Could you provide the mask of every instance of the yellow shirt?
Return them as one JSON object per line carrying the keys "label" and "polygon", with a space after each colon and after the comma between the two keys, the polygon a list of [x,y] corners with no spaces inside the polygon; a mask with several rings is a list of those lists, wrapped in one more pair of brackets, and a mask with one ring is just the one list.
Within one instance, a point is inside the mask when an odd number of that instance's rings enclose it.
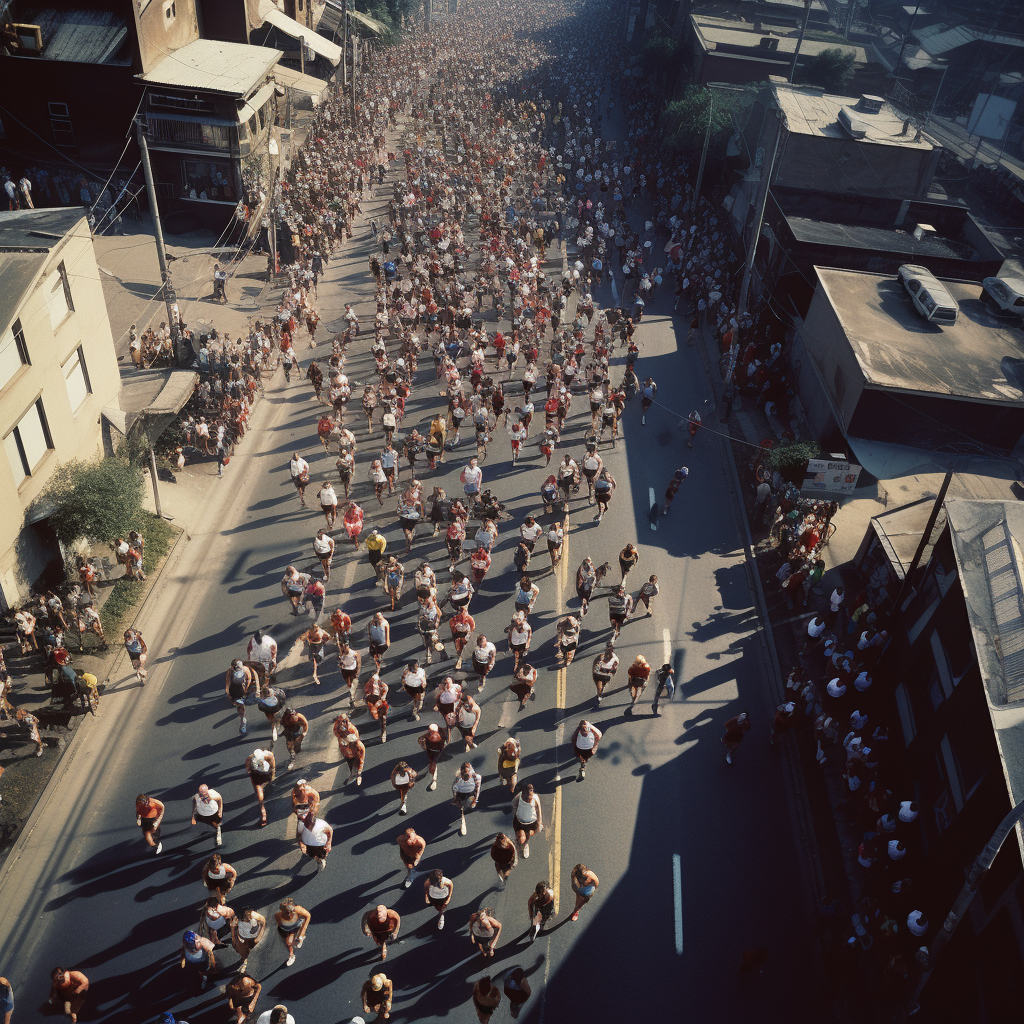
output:
{"label": "yellow shirt", "polygon": [[382,535],[371,535],[367,537],[365,542],[367,549],[382,552],[384,551],[387,545],[386,538]]}

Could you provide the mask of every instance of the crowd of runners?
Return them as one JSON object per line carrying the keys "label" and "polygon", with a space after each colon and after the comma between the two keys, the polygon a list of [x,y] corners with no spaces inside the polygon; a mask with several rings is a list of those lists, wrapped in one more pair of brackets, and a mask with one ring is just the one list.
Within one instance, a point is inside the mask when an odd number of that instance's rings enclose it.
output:
{"label": "crowd of runners", "polygon": [[[488,770],[467,759],[445,780],[441,768],[452,744],[473,757],[482,720],[495,713],[480,698],[492,674],[506,677],[518,715],[536,695],[539,665],[552,661],[567,674],[584,639],[601,647],[591,663],[595,711],[617,683],[628,692],[630,713],[646,693],[655,714],[675,690],[672,666],[639,654],[620,669],[616,641],[630,619],[657,614],[658,583],[631,542],[621,546],[599,527],[587,535],[610,559],[583,558],[575,570],[575,602],[540,639],[534,609],[541,590],[561,571],[570,521],[604,520],[617,486],[603,459],[622,436],[624,408],[638,398],[641,431],[652,408],[696,438],[702,420],[659,405],[656,381],[642,373],[643,309],[668,279],[725,336],[738,326],[724,283],[734,260],[707,204],[694,203],[686,166],[662,164],[649,105],[632,81],[618,81],[625,57],[607,26],[616,13],[594,3],[585,17],[560,3],[493,4],[480,0],[376,53],[363,69],[354,122],[340,93],[323,104],[279,196],[281,257],[292,279],[276,319],[253,325],[250,341],[283,362],[287,384],[297,370],[317,410],[315,431],[287,462],[297,504],[310,510],[308,559],[282,568],[282,607],[309,620],[300,633],[309,674],[286,689],[277,680],[281,651],[271,628],[256,630],[224,669],[223,691],[241,736],[260,735],[238,758],[251,782],[258,826],[270,824],[267,797],[279,774],[293,772],[288,835],[317,872],[330,872],[334,833],[302,744],[326,719],[348,771],[341,790],[360,793],[368,745],[386,745],[396,815],[441,786],[462,836],[485,787],[506,791],[510,822],[489,847],[499,891],[518,884],[531,943],[554,918],[559,895],[539,871],[524,879],[532,838],[545,833],[545,806],[533,783],[519,778],[530,734],[508,735]],[[209,894],[180,941],[180,962],[201,989],[223,976],[232,1020],[254,1020],[262,982],[247,970],[251,954],[276,929],[285,965],[294,964],[318,915],[289,896],[264,913],[231,897],[240,873],[222,856],[224,801],[213,777],[198,784],[189,804],[140,793],[134,813],[148,851],[162,855],[165,814],[210,830],[215,852],[196,867]],[[327,338],[315,309],[324,268],[345,249],[367,200],[387,205],[368,222],[374,309],[360,318],[352,304]],[[395,837],[405,888],[418,887],[443,930],[457,884],[440,863],[420,869],[429,843],[410,826]],[[527,968],[518,964],[476,981],[471,998],[480,1021],[487,1021],[504,996],[514,1017],[532,995]],[[514,571],[500,586],[503,633],[487,636],[472,612],[500,540],[512,546]],[[502,941],[503,924],[477,893],[480,908],[461,921],[485,968]],[[402,930],[401,914],[383,902],[366,908],[360,927],[383,961]],[[362,987],[363,1012],[386,1020],[403,987],[378,966]],[[52,995],[75,1020],[90,983],[83,973],[56,968]],[[602,730],[583,717],[568,739],[581,781],[602,741]],[[596,872],[578,862],[569,875],[575,903],[561,909],[574,922],[600,886]],[[379,587],[370,611],[337,581],[351,561]],[[341,703],[318,720],[306,703],[307,685],[337,694]],[[536,494],[534,513],[516,522],[503,504],[528,487]],[[426,721],[414,741],[387,736],[397,716]],[[422,641],[422,655],[398,660],[392,654],[393,633]],[[456,460],[461,494],[430,483],[431,474]],[[603,130],[616,103],[629,128],[628,139],[613,139]],[[624,289],[615,304],[596,301],[613,268]],[[511,462],[494,463],[489,447],[499,430],[507,434]],[[689,470],[682,466],[668,483],[660,513],[666,514]],[[656,211],[635,229],[628,210],[640,196]],[[132,663],[143,679],[146,647],[139,635]],[[595,621],[591,600],[607,596],[607,620]],[[425,399],[428,414],[407,422],[409,403]],[[258,1020],[291,1020],[280,1005]]]}

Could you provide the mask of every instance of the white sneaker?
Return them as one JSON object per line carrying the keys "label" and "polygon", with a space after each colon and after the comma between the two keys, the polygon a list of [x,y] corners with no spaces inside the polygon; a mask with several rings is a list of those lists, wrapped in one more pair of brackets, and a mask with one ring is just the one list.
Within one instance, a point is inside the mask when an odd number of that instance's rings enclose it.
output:
{"label": "white sneaker", "polygon": [[158,855],[161,853],[163,846],[162,841],[156,845],[154,855]]}
{"label": "white sneaker", "polygon": [[407,814],[407,804],[401,804],[399,810],[399,815],[403,815]]}
{"label": "white sneaker", "polygon": [[440,930],[444,928],[445,918],[443,912],[439,917],[437,925],[438,929]]}
{"label": "white sneaker", "polygon": [[530,854],[529,843],[526,843],[523,848],[523,858],[529,858]]}
{"label": "white sneaker", "polygon": [[436,781],[436,777],[433,777],[431,782],[428,787],[428,791],[432,791],[436,790],[437,783]]}
{"label": "white sneaker", "polygon": [[321,858],[318,862],[319,865],[317,870],[321,871],[325,870],[326,866],[326,858]]}
{"label": "white sneaker", "polygon": [[460,827],[460,832],[464,837],[467,833],[467,826],[464,815],[462,816]]}
{"label": "white sneaker", "polygon": [[410,888],[412,884],[412,878],[411,873],[405,879],[403,884],[406,889]]}
{"label": "white sneaker", "polygon": [[731,753],[727,752],[726,757],[726,763],[728,764],[732,764],[732,762]]}
{"label": "white sneaker", "polygon": [[292,759],[287,763],[286,770],[290,770],[294,768],[295,763],[295,759]]}
{"label": "white sneaker", "polygon": [[220,826],[217,826],[215,836],[215,845],[219,847],[222,845],[222,831]]}
{"label": "white sneaker", "polygon": [[296,958],[294,952],[290,954],[286,962],[285,966],[290,966],[294,964]]}
{"label": "white sneaker", "polygon": [[381,743],[383,744],[387,742],[387,733],[385,729],[381,734]]}
{"label": "white sneaker", "polygon": [[506,880],[499,875],[499,879],[498,886],[499,890],[504,890],[506,887]]}
{"label": "white sneaker", "polygon": [[278,732],[276,724],[272,728],[272,744],[275,743],[278,737]]}

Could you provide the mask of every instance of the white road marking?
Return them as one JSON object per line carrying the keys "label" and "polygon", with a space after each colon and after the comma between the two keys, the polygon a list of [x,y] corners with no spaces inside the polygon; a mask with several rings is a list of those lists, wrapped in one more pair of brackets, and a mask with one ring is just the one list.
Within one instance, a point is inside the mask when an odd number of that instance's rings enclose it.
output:
{"label": "white road marking", "polygon": [[670,629],[665,628],[663,631],[663,664],[671,663],[672,657],[672,650]]}
{"label": "white road marking", "polygon": [[684,947],[683,936],[682,903],[681,878],[681,857],[677,854],[673,854],[673,880],[675,923],[675,943],[677,955],[682,955]]}
{"label": "white road marking", "polygon": [[[653,512],[657,506],[657,500],[653,487],[649,487],[649,502],[651,511]],[[650,527],[652,531],[657,531],[657,523],[656,519],[652,517],[650,523]]]}

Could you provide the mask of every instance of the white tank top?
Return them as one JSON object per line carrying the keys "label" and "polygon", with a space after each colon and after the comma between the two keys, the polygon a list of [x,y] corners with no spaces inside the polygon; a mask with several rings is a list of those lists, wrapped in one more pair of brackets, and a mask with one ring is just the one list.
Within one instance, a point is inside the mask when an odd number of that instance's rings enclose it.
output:
{"label": "white tank top", "polygon": [[448,898],[450,894],[450,883],[446,878],[440,887],[432,885],[428,885],[428,894],[431,899],[438,900],[443,900]]}
{"label": "white tank top", "polygon": [[576,747],[580,749],[592,749],[596,742],[596,738],[594,732],[589,732],[585,734],[581,733],[577,735],[575,742]]}
{"label": "white tank top", "polygon": [[196,797],[196,810],[198,814],[206,816],[215,815],[218,811],[218,804],[212,791],[209,799],[205,800],[197,794]]}
{"label": "white tank top", "polygon": [[394,785],[406,785],[410,783],[410,775],[406,772],[397,773],[393,778]]}
{"label": "white tank top", "polygon": [[244,939],[250,939],[255,938],[259,931],[260,925],[255,919],[251,921],[239,920],[237,927],[237,931],[239,936]]}
{"label": "white tank top", "polygon": [[326,846],[326,822],[318,818],[315,822],[312,830],[308,829],[304,823],[300,824],[300,837],[304,845],[308,846],[321,847]]}
{"label": "white tank top", "polygon": [[536,808],[532,802],[529,802],[524,799],[520,799],[514,816],[523,824],[530,824],[536,822],[537,818]]}
{"label": "white tank top", "polygon": [[322,538],[314,538],[313,544],[315,552],[321,556],[330,552],[331,544],[330,539],[326,537]]}

